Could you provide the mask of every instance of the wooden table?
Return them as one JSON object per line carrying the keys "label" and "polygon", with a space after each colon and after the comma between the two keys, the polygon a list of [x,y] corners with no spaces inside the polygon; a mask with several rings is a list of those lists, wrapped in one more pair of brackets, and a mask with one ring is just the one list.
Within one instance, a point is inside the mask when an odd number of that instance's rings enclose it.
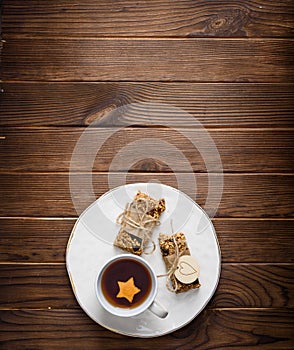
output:
{"label": "wooden table", "polygon": [[[290,0],[271,1],[255,0],[208,1],[162,0],[151,1],[79,0],[3,0],[1,132],[0,136],[1,154],[0,251],[1,285],[0,294],[1,336],[1,349],[221,349],[288,349],[293,348],[293,236],[293,100],[293,8]],[[169,142],[181,150],[189,162],[198,185],[197,202],[203,206],[208,192],[208,176],[224,176],[224,189],[221,202],[213,220],[222,250],[222,272],[219,286],[213,298],[203,312],[187,326],[169,335],[152,339],[129,338],[106,330],[87,317],[74,298],[65,267],[65,251],[68,238],[77,216],[69,190],[69,166],[74,147],[81,134],[90,123],[101,118],[105,120],[99,131],[103,135],[108,128],[123,122],[133,124],[108,140],[98,155],[93,168],[93,184],[97,198],[108,189],[109,167],[118,150],[143,135]],[[223,173],[209,173],[201,156],[179,130],[189,133],[195,131],[195,125],[179,114],[170,116],[176,130],[161,126],[160,116],[156,127],[140,116],[140,109],[126,121],[107,118],[113,109],[128,103],[149,101],[174,105],[189,113],[205,127],[215,142],[223,163]],[[180,162],[173,173],[169,165],[153,158],[141,160],[130,169],[127,183],[154,180],[177,187],[177,175],[188,170]],[[74,169],[87,179],[88,173],[82,166]],[[187,180],[183,185],[186,193],[190,196],[190,184]]]}

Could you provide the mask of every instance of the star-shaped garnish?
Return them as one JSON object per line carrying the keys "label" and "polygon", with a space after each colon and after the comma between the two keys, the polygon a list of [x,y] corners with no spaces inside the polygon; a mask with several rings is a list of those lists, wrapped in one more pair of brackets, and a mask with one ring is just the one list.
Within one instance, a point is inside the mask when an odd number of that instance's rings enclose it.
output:
{"label": "star-shaped garnish", "polygon": [[137,288],[134,283],[134,279],[132,276],[128,281],[124,282],[119,281],[117,282],[119,286],[119,293],[115,296],[118,298],[125,298],[131,303],[132,303],[134,296],[142,290],[138,288]]}

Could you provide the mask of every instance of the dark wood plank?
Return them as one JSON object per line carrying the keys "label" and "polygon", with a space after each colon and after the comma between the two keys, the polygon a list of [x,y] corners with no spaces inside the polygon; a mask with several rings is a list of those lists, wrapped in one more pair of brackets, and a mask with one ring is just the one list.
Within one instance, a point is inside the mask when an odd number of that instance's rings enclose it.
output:
{"label": "dark wood plank", "polygon": [[[223,262],[240,263],[245,262],[252,263],[289,263],[293,262],[294,240],[291,238],[294,230],[294,220],[260,219],[212,219],[214,224],[220,245]],[[0,218],[0,262],[58,263],[64,263],[65,259],[65,248],[76,219],[57,219],[13,218],[8,219]]]}
{"label": "dark wood plank", "polygon": [[0,265],[0,282],[1,286],[0,295],[0,308],[6,308],[78,308],[78,304],[74,296],[66,270],[65,265]]}
{"label": "dark wood plank", "polygon": [[15,262],[44,263],[48,262],[55,263],[65,262],[65,253],[67,242],[76,219],[44,219],[24,218],[21,219],[0,219],[0,262]]}
{"label": "dark wood plank", "polygon": [[84,81],[143,81],[173,81],[216,82],[293,82],[294,70],[293,57],[294,49],[293,40],[265,39],[139,39],[78,39],[74,40],[49,38],[43,39],[10,39],[4,42],[2,60],[2,80],[9,80]]}
{"label": "dark wood plank", "polygon": [[3,6],[3,31],[5,35],[22,35],[87,36],[99,37],[112,36],[155,36],[204,37],[208,36],[221,37],[248,37],[252,36],[263,37],[288,37],[293,35],[293,19],[290,14],[293,10],[291,1],[287,0],[276,2],[265,2],[261,0],[254,1],[244,0],[197,2],[180,0],[176,2],[169,0],[159,0],[150,2],[133,0],[124,2],[102,0],[98,2],[94,0],[85,2],[76,0],[74,4],[70,0],[54,1],[46,3],[35,0],[5,0]]}
{"label": "dark wood plank", "polygon": [[251,263],[249,264],[223,264],[220,281],[217,291],[210,303],[210,306],[219,308],[228,307],[289,307],[293,308],[294,304],[293,265],[274,265],[268,264],[256,265]]}
{"label": "dark wood plank", "polygon": [[[200,172],[214,171],[219,172],[293,172],[294,168],[292,160],[294,152],[293,130],[266,130],[238,129],[210,130],[209,135],[213,141],[208,136],[207,130],[203,129],[163,128],[149,128],[142,132],[142,128],[129,128],[118,131],[114,128],[87,129],[87,141],[83,143],[83,153],[79,155],[83,161],[74,164],[71,170],[80,171],[88,171],[87,154],[93,152],[97,153],[93,167],[93,171],[106,172],[110,169],[118,171],[155,172],[168,172],[172,171],[185,172],[189,171]],[[63,128],[27,129],[3,129],[2,135],[5,139],[0,140],[2,155],[0,162],[1,172],[22,171],[69,171],[75,146],[85,129],[79,128]],[[148,144],[149,146],[148,157],[142,154],[139,161],[136,160],[134,165],[121,161],[116,165],[112,163],[120,152],[120,158],[129,158],[129,152],[123,150],[126,146],[134,147],[140,155]],[[213,158],[218,153],[222,163],[222,169],[218,168],[218,163],[213,164]],[[94,140],[103,140],[107,140],[100,149]],[[211,154],[212,143],[217,147],[216,154]],[[175,147],[180,153],[175,153],[171,147]],[[190,169],[186,166],[189,161]],[[161,147],[159,152],[159,143]]]}
{"label": "dark wood plank", "polygon": [[[221,217],[279,217],[283,218],[293,217],[294,211],[293,205],[294,177],[290,175],[259,175],[254,174],[228,175],[223,176],[224,188],[221,201],[216,216]],[[68,174],[29,173],[15,174],[0,174],[1,185],[0,192],[1,201],[0,206],[0,216],[53,216],[63,217],[76,215],[69,189],[69,179]],[[79,182],[79,194],[75,194],[81,211],[92,203],[92,198],[89,197],[87,190],[88,183],[92,181],[94,190],[97,198],[109,189],[109,181],[116,186],[127,183],[156,181],[178,188],[177,179],[180,183],[179,189],[192,197],[191,174],[187,173],[169,173],[165,174],[147,173],[131,173],[127,175],[125,183],[122,173],[113,173],[109,174],[97,173],[91,174],[77,173],[71,180]],[[213,212],[216,202],[212,201],[205,206],[208,190],[208,176],[204,174],[193,174],[197,181],[197,190],[196,201],[208,212]],[[211,182],[209,190],[216,194],[219,190],[221,174],[209,174]]]}
{"label": "dark wood plank", "polygon": [[[265,265],[247,264],[223,264],[220,282],[215,295],[209,304],[209,307],[225,308],[248,307],[261,308],[278,307],[294,307],[294,301],[293,275],[294,269],[294,265],[277,265],[269,264]],[[0,264],[0,304],[1,308],[13,309],[18,308],[75,308],[79,307],[71,288],[65,265],[4,265]]]}
{"label": "dark wood plank", "polygon": [[265,262],[294,262],[293,255],[294,247],[294,243],[292,238],[294,226],[294,220],[248,220],[244,219],[238,220],[214,219],[213,221],[220,244],[222,257],[222,261],[227,262]]}
{"label": "dark wood plank", "polygon": [[184,113],[171,113],[152,115],[152,122],[161,124],[163,120],[173,126],[197,127],[197,121],[206,127],[277,127],[294,126],[294,84],[248,84],[244,83],[232,84],[165,83],[54,83],[39,83],[24,82],[20,83],[2,83],[2,89],[0,111],[0,126],[49,126],[86,126],[97,118],[100,126],[119,126],[135,124],[150,125],[150,115],[146,118],[143,108],[138,107],[134,110],[130,109],[117,119],[107,118],[107,112],[126,104],[147,102],[162,103],[180,108],[194,117],[187,120]]}
{"label": "dark wood plank", "polygon": [[[123,348],[134,349],[151,349],[155,343],[157,348],[163,349],[196,348],[200,350],[225,348],[230,349],[237,348],[241,350],[252,349],[262,349],[267,350],[280,349],[289,349],[293,347],[293,326],[291,322],[293,317],[293,311],[279,310],[206,310],[185,327],[168,335],[154,339],[129,338],[111,332],[96,324],[79,309],[77,310],[4,310],[0,312],[1,322],[1,346],[6,349],[23,349],[24,342],[27,348],[42,349],[84,349],[119,349]],[[121,345],[127,343],[127,347]]]}

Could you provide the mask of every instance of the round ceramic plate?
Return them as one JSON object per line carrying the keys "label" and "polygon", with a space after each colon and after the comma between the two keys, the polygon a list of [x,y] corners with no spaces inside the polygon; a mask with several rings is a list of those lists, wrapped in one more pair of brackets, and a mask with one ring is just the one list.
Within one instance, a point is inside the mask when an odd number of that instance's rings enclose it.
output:
{"label": "round ceramic plate", "polygon": [[[220,274],[220,251],[214,228],[207,214],[189,197],[181,191],[166,185],[154,183],[137,183],[117,187],[104,194],[83,212],[77,221],[74,227],[68,243],[66,258],[66,263],[73,290],[78,302],[84,311],[97,323],[115,332],[136,337],[156,337],[172,332],[184,326],[197,316],[206,305],[216,290]],[[157,275],[164,274],[166,270],[160,251],[158,241],[159,232],[170,234],[181,231],[185,234],[191,253],[198,261],[200,268],[200,274],[199,278],[201,285],[199,289],[177,294],[170,292],[166,287],[166,277],[158,278],[158,291],[156,299],[170,312],[165,319],[160,319],[148,310],[137,316],[129,318],[127,323],[124,318],[112,315],[103,309],[96,298],[95,289],[95,279],[100,268],[106,260],[113,256],[124,253],[121,249],[113,246],[113,242],[120,227],[116,222],[117,216],[124,210],[126,203],[131,202],[139,189],[156,199],[165,198],[167,208],[160,218],[161,223],[153,232],[153,238],[156,244],[156,250],[150,255],[142,255],[153,267]]]}

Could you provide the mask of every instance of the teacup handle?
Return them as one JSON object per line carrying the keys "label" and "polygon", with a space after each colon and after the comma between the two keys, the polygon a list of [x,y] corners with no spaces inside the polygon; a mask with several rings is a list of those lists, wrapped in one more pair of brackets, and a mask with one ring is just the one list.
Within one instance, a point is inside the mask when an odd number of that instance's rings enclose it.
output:
{"label": "teacup handle", "polygon": [[167,317],[168,313],[168,311],[157,301],[155,299],[148,309],[149,310],[155,315],[160,318],[164,318]]}

